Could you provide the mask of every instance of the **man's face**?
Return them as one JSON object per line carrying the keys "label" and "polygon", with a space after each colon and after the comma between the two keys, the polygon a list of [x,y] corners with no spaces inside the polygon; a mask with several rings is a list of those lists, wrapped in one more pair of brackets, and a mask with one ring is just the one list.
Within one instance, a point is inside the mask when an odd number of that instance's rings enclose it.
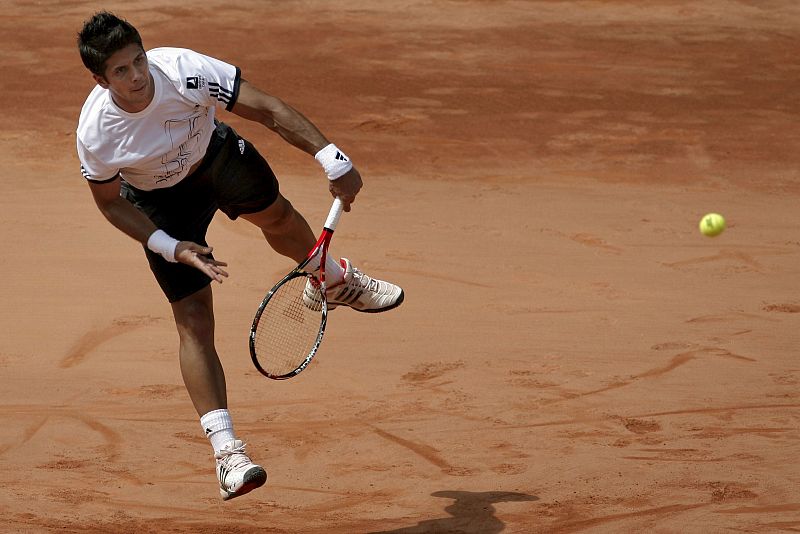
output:
{"label": "man's face", "polygon": [[107,89],[111,92],[114,102],[125,111],[135,113],[144,110],[152,100],[154,93],[154,84],[148,68],[148,61],[144,51],[138,44],[133,43],[117,51],[107,60],[104,76],[93,75],[95,81],[102,87]]}

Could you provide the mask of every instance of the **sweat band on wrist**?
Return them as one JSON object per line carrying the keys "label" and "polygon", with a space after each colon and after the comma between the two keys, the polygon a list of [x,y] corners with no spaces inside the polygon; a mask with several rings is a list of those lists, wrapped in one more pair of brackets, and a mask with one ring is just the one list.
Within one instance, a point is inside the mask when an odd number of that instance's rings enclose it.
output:
{"label": "sweat band on wrist", "polygon": [[330,181],[335,180],[350,171],[353,167],[348,157],[332,143],[322,149],[315,155],[315,159],[321,164]]}
{"label": "sweat band on wrist", "polygon": [[152,251],[159,254],[168,261],[174,263],[178,261],[175,258],[175,251],[179,241],[170,236],[162,230],[158,229],[148,238],[147,244],[147,248]]}

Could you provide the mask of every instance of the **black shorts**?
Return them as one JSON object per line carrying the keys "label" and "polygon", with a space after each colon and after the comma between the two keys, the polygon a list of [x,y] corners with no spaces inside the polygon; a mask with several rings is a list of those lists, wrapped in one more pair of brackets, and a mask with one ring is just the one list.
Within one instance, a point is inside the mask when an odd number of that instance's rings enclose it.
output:
{"label": "black shorts", "polygon": [[[218,208],[232,220],[243,214],[255,213],[272,205],[280,192],[277,179],[266,161],[249,142],[239,137],[233,129],[223,123],[218,123],[202,163],[194,172],[172,187],[150,191],[142,191],[123,181],[121,195],[149,217],[155,225],[176,239],[190,241],[206,246],[206,231]],[[205,273],[193,267],[180,263],[172,263],[144,247],[152,271],[162,290],[170,302],[176,302],[207,286],[212,281]]]}

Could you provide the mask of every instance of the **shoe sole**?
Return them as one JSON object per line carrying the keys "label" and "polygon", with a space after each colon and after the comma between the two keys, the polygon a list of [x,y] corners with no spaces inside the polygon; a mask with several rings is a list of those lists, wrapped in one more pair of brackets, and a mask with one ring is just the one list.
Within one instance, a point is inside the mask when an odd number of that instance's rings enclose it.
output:
{"label": "shoe sole", "polygon": [[404,293],[401,289],[400,295],[395,303],[389,306],[381,308],[375,309],[360,309],[354,308],[346,304],[328,304],[328,309],[331,310],[335,309],[341,306],[343,306],[353,310],[357,312],[366,313],[380,313],[384,312],[389,311],[396,308],[402,304],[404,300]]}
{"label": "shoe sole", "polygon": [[220,489],[221,498],[226,501],[246,494],[255,489],[264,485],[267,479],[267,472],[260,468],[258,469],[252,469],[245,474],[244,478],[244,482],[237,492],[233,493],[230,493],[223,489]]}

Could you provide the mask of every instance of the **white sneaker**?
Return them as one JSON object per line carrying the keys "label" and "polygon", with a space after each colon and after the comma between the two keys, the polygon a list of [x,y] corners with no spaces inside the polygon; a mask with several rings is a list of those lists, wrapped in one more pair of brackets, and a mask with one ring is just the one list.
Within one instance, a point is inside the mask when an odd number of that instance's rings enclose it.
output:
{"label": "white sneaker", "polygon": [[223,500],[228,500],[245,494],[263,485],[266,481],[267,475],[265,470],[252,462],[245,452],[245,444],[240,440],[233,440],[225,445],[221,451],[215,454],[216,462],[216,470],[220,485],[220,495]]}
{"label": "white sneaker", "polygon": [[327,299],[329,310],[341,305],[345,305],[357,311],[371,313],[376,313],[390,310],[400,305],[404,299],[404,292],[400,287],[385,281],[374,279],[363,273],[353,266],[349,260],[341,257],[341,264],[345,271],[343,282],[327,289]]}
{"label": "white sneaker", "polygon": [[[341,258],[341,263],[345,272],[343,281],[327,288],[327,297],[328,309],[333,309],[342,304],[360,312],[375,313],[387,311],[399,306],[404,301],[404,291],[398,286],[382,280],[374,279],[352,266],[351,262],[345,258]],[[305,305],[314,310],[319,310],[321,306],[321,301],[318,287],[309,279],[306,284],[303,299]]]}

